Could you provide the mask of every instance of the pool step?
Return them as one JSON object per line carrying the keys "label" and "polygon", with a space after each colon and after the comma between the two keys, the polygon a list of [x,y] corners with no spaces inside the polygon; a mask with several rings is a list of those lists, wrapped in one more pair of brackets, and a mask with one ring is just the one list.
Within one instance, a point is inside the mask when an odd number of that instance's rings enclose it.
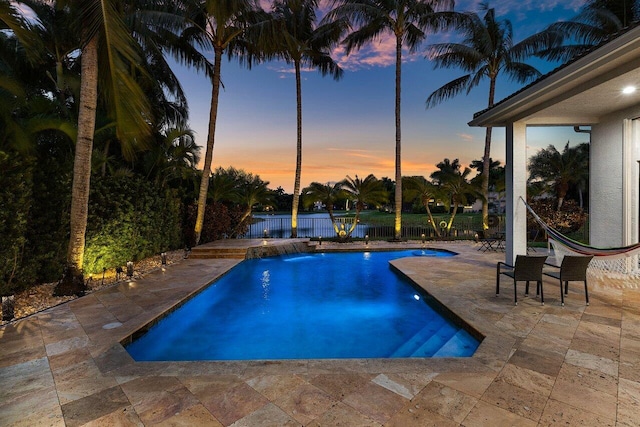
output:
{"label": "pool step", "polygon": [[477,342],[465,329],[461,329],[442,346],[432,357],[467,357],[472,355],[477,347]]}
{"label": "pool step", "polygon": [[424,342],[447,323],[443,319],[438,319],[431,322],[426,325],[412,337],[404,343],[391,354],[390,357],[408,357],[418,349]]}
{"label": "pool step", "polygon": [[224,248],[202,247],[196,247],[192,249],[189,258],[200,259],[246,259],[247,249],[245,248]]}
{"label": "pool step", "polygon": [[436,352],[440,350],[442,346],[454,336],[458,330],[456,326],[446,323],[430,338],[416,350],[412,353],[410,357],[432,357]]}

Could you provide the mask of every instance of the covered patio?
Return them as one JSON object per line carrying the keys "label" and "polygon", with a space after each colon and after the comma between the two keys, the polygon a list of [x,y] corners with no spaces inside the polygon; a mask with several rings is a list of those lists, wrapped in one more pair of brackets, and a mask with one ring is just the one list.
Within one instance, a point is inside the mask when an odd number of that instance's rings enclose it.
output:
{"label": "covered patio", "polygon": [[[589,184],[590,245],[601,247],[629,246],[639,241],[639,209],[640,111],[640,27],[636,26],[623,32],[616,37],[575,60],[555,70],[498,103],[493,107],[475,114],[469,126],[506,127],[507,206],[506,263],[513,263],[517,254],[526,254],[527,211],[520,199],[526,199],[527,163],[527,128],[535,126],[573,126],[577,128],[589,126],[591,130]],[[634,268],[638,265],[636,256]]]}

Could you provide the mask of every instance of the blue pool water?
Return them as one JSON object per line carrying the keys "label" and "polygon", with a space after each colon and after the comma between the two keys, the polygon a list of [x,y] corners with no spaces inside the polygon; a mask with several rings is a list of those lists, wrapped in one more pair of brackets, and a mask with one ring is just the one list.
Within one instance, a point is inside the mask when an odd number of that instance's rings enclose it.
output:
{"label": "blue pool water", "polygon": [[302,254],[244,261],[220,279],[152,327],[143,335],[127,346],[128,353],[137,361],[236,360],[349,358],[442,357],[472,356],[479,342],[467,332],[444,318],[427,303],[427,296],[391,269],[388,260],[412,256],[453,256],[448,251],[405,251]]}

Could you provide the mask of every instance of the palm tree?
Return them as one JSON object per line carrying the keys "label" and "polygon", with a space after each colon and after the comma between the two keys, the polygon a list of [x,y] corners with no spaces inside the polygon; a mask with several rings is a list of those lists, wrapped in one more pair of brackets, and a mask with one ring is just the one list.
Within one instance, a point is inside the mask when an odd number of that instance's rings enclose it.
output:
{"label": "palm tree", "polygon": [[471,172],[470,168],[466,167],[462,171],[459,159],[455,159],[452,163],[449,159],[445,159],[436,165],[438,169],[431,174],[431,178],[437,182],[440,187],[444,195],[446,193],[445,204],[452,213],[446,227],[448,233],[450,232],[459,206],[464,206],[479,195],[473,185],[468,181],[468,177]]}
{"label": "palm tree", "polygon": [[[513,45],[513,29],[510,21],[506,19],[500,20],[496,19],[495,10],[484,3],[480,7],[487,12],[481,19],[477,13],[465,13],[458,22],[464,39],[459,43],[440,43],[429,46],[427,57],[433,61],[435,68],[444,68],[457,67],[469,73],[447,83],[429,95],[425,103],[428,109],[463,92],[468,93],[486,77],[489,81],[488,108],[494,105],[496,82],[499,74],[506,74],[510,79],[522,84],[539,76],[540,71],[520,61],[530,55],[543,44],[544,40],[538,39],[526,39],[517,44]],[[484,198],[482,213],[483,228],[488,229],[488,198],[490,170],[490,156],[492,127],[486,128],[482,175],[482,191]]]}
{"label": "palm tree", "polygon": [[[264,19],[256,0],[194,0],[186,11],[189,21],[189,26],[182,33],[183,43],[201,47],[205,51],[211,49],[214,53],[213,69],[207,72],[212,82],[212,89],[207,142],[198,200],[197,215],[194,229],[195,245],[199,243],[203,225],[214,148],[221,78],[221,69],[222,57],[226,52],[229,58],[236,56],[241,62],[246,61],[250,67],[253,58],[250,54],[250,46],[245,36],[248,28]],[[201,60],[204,55],[191,51],[192,57],[187,59],[190,64],[193,59]],[[200,67],[204,64],[199,61]]]}
{"label": "palm tree", "polygon": [[237,172],[236,170],[230,167],[228,171],[219,166],[211,176],[209,185],[208,198],[214,202],[236,202],[239,197],[236,178]]}
{"label": "palm tree", "polygon": [[139,64],[143,63],[138,45],[123,21],[121,14],[123,7],[118,0],[80,0],[58,3],[76,9],[80,27],[78,31],[81,36],[81,69],[77,139],[74,163],[70,217],[70,240],[67,253],[67,268],[64,281],[56,288],[55,293],[60,294],[82,293],[85,288],[82,272],[86,231],[92,154],[99,89],[116,126],[117,137],[123,144],[123,152],[132,155],[134,143],[143,141],[151,135],[151,129],[147,120],[152,114],[147,98],[135,79],[135,75],[145,76],[146,72]]}
{"label": "palm tree", "polygon": [[552,46],[539,53],[541,56],[551,60],[568,61],[588,51],[594,46],[598,45],[626,27],[640,20],[640,0],[588,0],[575,17],[567,21],[560,21],[552,24],[538,36],[547,37],[551,36],[559,37],[569,42],[558,46]]}
{"label": "palm tree", "polygon": [[338,81],[344,72],[330,56],[330,51],[339,41],[346,27],[344,21],[336,21],[316,26],[316,11],[318,7],[318,0],[277,0],[273,6],[274,34],[272,35],[277,55],[288,63],[293,63],[295,72],[296,84],[297,127],[296,164],[292,208],[291,238],[297,237],[297,216],[299,205],[301,172],[302,164],[302,97],[301,74],[302,67],[317,68],[323,76],[330,75]]}
{"label": "palm tree", "polygon": [[440,12],[451,10],[453,6],[453,0],[336,0],[338,6],[328,14],[326,19],[333,19],[346,17],[357,29],[349,34],[344,40],[347,54],[362,47],[372,41],[379,40],[383,35],[391,33],[395,38],[396,44],[395,55],[396,59],[395,86],[395,208],[394,234],[396,241],[401,239],[402,184],[401,161],[401,80],[402,50],[405,45],[411,52],[415,51],[426,37],[427,28],[433,30],[443,28],[448,22],[446,18],[451,16]]}
{"label": "palm tree", "polygon": [[343,189],[344,182],[342,181],[332,184],[328,183],[324,184],[313,182],[302,191],[304,199],[315,202],[318,201],[322,203],[328,212],[332,225],[337,236],[339,236],[340,229],[337,224],[333,210],[333,206],[339,199],[344,197],[345,193]]}
{"label": "palm tree", "polygon": [[588,150],[588,144],[581,144],[576,147],[570,147],[568,141],[561,153],[552,145],[550,145],[530,158],[529,163],[529,181],[532,182],[540,181],[546,184],[547,188],[555,192],[557,199],[557,210],[560,210],[568,193],[570,186],[584,180],[584,171],[588,171],[588,153],[585,157],[585,147],[582,145],[587,145],[586,150]]}
{"label": "palm tree", "polygon": [[366,178],[361,179],[356,175],[354,179],[349,176],[343,181],[343,189],[354,198],[355,204],[356,214],[352,225],[346,234],[346,238],[350,237],[359,221],[360,212],[368,205],[378,206],[384,203],[388,200],[388,195],[381,181],[376,178],[373,174],[369,174]]}
{"label": "palm tree", "polygon": [[436,224],[431,210],[430,203],[433,200],[437,201],[440,197],[441,189],[436,185],[421,176],[411,177],[405,179],[406,187],[405,196],[409,199],[419,198],[420,202],[426,209],[428,215],[429,223],[432,226],[437,237],[441,237],[440,231]]}
{"label": "palm tree", "polygon": [[257,175],[248,174],[241,182],[238,189],[238,201],[245,209],[233,234],[237,235],[244,225],[246,221],[251,215],[253,207],[258,204],[266,204],[272,202],[272,193],[267,187],[269,183],[264,181]]}

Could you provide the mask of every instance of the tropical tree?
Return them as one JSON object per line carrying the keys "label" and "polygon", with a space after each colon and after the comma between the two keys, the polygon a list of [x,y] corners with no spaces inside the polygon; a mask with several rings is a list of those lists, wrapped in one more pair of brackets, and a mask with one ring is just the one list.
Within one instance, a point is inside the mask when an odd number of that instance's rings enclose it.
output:
{"label": "tropical tree", "polygon": [[451,230],[452,226],[459,207],[467,204],[471,201],[480,196],[478,192],[472,184],[467,180],[472,170],[466,166],[462,171],[459,159],[452,160],[445,159],[435,166],[439,169],[432,173],[430,177],[437,183],[441,190],[445,204],[451,215],[446,228],[448,234]]}
{"label": "tropical tree", "polygon": [[[490,158],[490,163],[489,184],[488,191],[497,193],[498,197],[502,199],[506,190],[506,170],[504,166],[501,166],[501,161],[495,161]],[[474,177],[472,178],[470,182],[477,187],[480,193],[482,193],[482,186],[483,178],[482,174],[484,166],[483,160],[473,160],[469,166],[471,169],[475,169],[479,173]],[[491,207],[491,196],[488,200],[489,209]]]}
{"label": "tropical tree", "polygon": [[301,76],[302,68],[316,68],[323,76],[330,75],[337,81],[341,78],[343,71],[331,57],[331,50],[339,41],[346,28],[345,21],[338,20],[320,25],[316,25],[316,11],[318,7],[318,0],[277,0],[273,6],[273,13],[274,31],[271,36],[277,56],[289,63],[294,65],[296,84],[297,131],[296,152],[296,164],[292,208],[291,237],[297,237],[297,216],[299,205],[301,172],[302,164],[302,93]]}
{"label": "tropical tree", "polygon": [[[74,164],[70,218],[70,241],[67,254],[67,267],[65,278],[55,290],[56,294],[82,293],[85,287],[82,270],[86,231],[92,154],[99,93],[116,127],[116,136],[121,143],[123,155],[132,157],[136,146],[147,141],[151,134],[151,127],[148,120],[152,113],[147,97],[138,83],[139,79],[149,75],[142,66],[144,62],[140,47],[132,35],[131,29],[125,25],[123,13],[127,8],[118,0],[80,0],[71,2],[59,0],[58,5],[72,8],[77,13],[78,33],[81,38],[81,55],[80,86],[78,106],[78,129]],[[128,9],[137,13],[138,9]]]}
{"label": "tropical tree", "polygon": [[568,141],[561,153],[553,145],[549,145],[546,149],[541,150],[529,159],[529,183],[540,182],[545,184],[547,191],[551,191],[555,193],[557,200],[557,210],[560,210],[568,193],[570,186],[584,180],[584,171],[588,171],[588,155],[584,156],[584,151],[588,152],[588,144],[581,144],[576,147],[570,147]]}
{"label": "tropical tree", "polygon": [[336,0],[337,7],[327,14],[326,19],[348,18],[355,29],[343,40],[347,55],[354,50],[358,50],[370,42],[379,40],[387,34],[391,34],[395,39],[395,171],[395,209],[394,236],[397,241],[401,239],[402,184],[401,161],[401,74],[403,46],[408,48],[410,52],[415,52],[426,37],[428,30],[435,30],[444,28],[449,21],[450,15],[442,12],[453,9],[453,0]]}
{"label": "tropical tree", "polygon": [[[203,53],[191,51],[191,57],[183,59],[190,64],[194,64],[192,59],[201,60],[204,56],[204,52],[213,50],[214,54],[213,68],[206,73],[212,80],[212,89],[208,131],[202,178],[200,186],[197,209],[197,215],[194,228],[195,244],[199,243],[203,225],[214,148],[221,78],[221,66],[224,53],[230,58],[236,57],[241,63],[245,63],[250,67],[256,51],[252,47],[247,36],[247,30],[266,18],[255,0],[196,0],[190,3],[185,12],[188,19],[189,24],[182,34],[182,43],[203,49]],[[209,68],[200,61],[198,67],[203,66]]]}
{"label": "tropical tree", "polygon": [[258,204],[266,204],[272,202],[272,193],[267,187],[269,183],[262,180],[258,175],[246,174],[238,184],[237,195],[238,193],[237,201],[244,207],[244,211],[234,231],[234,235],[239,234],[243,227],[246,226],[246,221],[250,218],[254,206]]}
{"label": "tropical tree", "polygon": [[211,176],[208,191],[208,198],[215,203],[216,202],[235,202],[239,197],[237,185],[237,171],[231,167],[227,169],[220,167],[219,166]]}
{"label": "tropical tree", "polygon": [[588,51],[594,46],[598,45],[626,27],[640,20],[640,0],[590,0],[585,3],[576,16],[569,20],[556,22],[552,24],[539,34],[540,37],[559,37],[564,40],[562,44],[552,46],[540,52],[540,56],[553,60],[558,60],[564,62],[568,61]]}
{"label": "tropical tree", "polygon": [[149,179],[153,179],[163,188],[167,186],[170,182],[189,180],[194,176],[199,158],[200,147],[195,142],[192,130],[181,128],[171,128],[163,131],[156,136],[157,142],[144,153],[142,160],[145,174]]}
{"label": "tropical tree", "polygon": [[322,184],[317,182],[313,182],[302,191],[303,198],[308,201],[316,202],[317,201],[322,203],[328,212],[332,225],[337,236],[340,234],[340,229],[337,224],[333,209],[334,205],[337,201],[345,196],[345,192],[343,189],[344,182],[341,181],[333,184]]}
{"label": "tropical tree", "polygon": [[388,194],[384,188],[382,181],[378,180],[373,174],[369,174],[366,178],[360,179],[356,174],[355,179],[347,176],[343,183],[344,190],[354,199],[356,212],[354,220],[345,237],[350,237],[359,221],[360,212],[368,205],[377,206],[384,204],[388,199]]}
{"label": "tropical tree", "polygon": [[[485,79],[489,79],[488,109],[494,105],[497,77],[502,74],[519,83],[524,83],[540,76],[540,71],[521,61],[546,45],[547,40],[540,38],[528,38],[514,45],[512,23],[507,19],[496,19],[494,8],[489,8],[487,3],[482,3],[480,8],[486,12],[482,18],[476,13],[469,12],[461,15],[459,21],[459,29],[462,33],[464,39],[458,43],[452,42],[429,45],[427,56],[434,64],[434,68],[460,68],[468,73],[447,83],[429,95],[426,102],[427,109],[432,107],[463,92],[468,93]],[[482,213],[483,228],[488,229],[488,196],[491,164],[490,157],[492,127],[486,127],[482,175],[482,191],[484,198]]]}
{"label": "tropical tree", "polygon": [[405,197],[408,199],[418,199],[425,208],[428,215],[428,221],[431,225],[437,237],[441,237],[439,227],[436,226],[431,209],[430,201],[438,201],[441,197],[441,189],[437,186],[422,176],[411,177],[405,178],[405,188],[406,186]]}

